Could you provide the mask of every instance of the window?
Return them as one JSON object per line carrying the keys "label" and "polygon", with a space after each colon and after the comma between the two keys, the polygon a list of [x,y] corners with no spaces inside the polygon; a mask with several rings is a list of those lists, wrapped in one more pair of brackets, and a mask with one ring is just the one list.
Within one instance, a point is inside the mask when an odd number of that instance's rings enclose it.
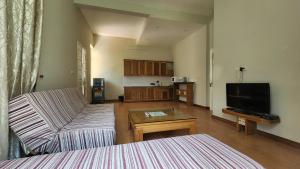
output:
{"label": "window", "polygon": [[78,74],[77,78],[78,80],[78,86],[79,86],[82,93],[84,96],[86,93],[87,88],[86,77],[87,77],[86,72],[86,50],[78,40],[77,45],[77,61],[78,69],[77,67]]}

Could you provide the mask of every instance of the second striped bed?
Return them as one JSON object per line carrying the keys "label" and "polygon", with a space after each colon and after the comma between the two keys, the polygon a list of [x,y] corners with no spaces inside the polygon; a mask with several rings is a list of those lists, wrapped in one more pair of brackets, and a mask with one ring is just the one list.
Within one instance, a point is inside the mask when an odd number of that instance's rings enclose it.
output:
{"label": "second striped bed", "polygon": [[83,169],[87,168],[112,169],[160,169],[164,168],[177,169],[181,168],[192,169],[206,169],[215,168],[238,169],[262,169],[262,166],[250,158],[208,135],[195,135],[191,136],[185,136],[134,143],[100,148],[74,151],[48,155],[38,156],[30,158],[26,158],[17,160],[0,162],[0,168],[6,169],[23,168],[37,168],[58,169],[79,168]]}

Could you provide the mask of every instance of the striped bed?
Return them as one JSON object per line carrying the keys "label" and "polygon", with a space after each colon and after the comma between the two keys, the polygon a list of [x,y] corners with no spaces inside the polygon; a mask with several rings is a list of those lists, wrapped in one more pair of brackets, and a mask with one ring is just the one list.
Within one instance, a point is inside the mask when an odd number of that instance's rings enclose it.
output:
{"label": "striped bed", "polygon": [[114,108],[113,104],[94,105],[90,105],[86,103],[84,98],[80,91],[75,88],[69,88],[65,89],[61,89],[30,93],[22,95],[13,99],[9,103],[9,124],[11,128],[15,133],[21,142],[30,152],[39,153],[55,153],[65,151],[79,150],[88,148],[92,148],[113,145],[115,141],[115,125]]}
{"label": "striped bed", "polygon": [[194,135],[190,136],[185,136],[163,139],[113,146],[98,148],[65,152],[55,154],[45,155],[9,161],[0,162],[0,169],[27,168],[36,168],[59,169],[78,168],[83,169],[87,168],[108,169],[160,169],[165,168],[176,169],[178,168],[197,169],[201,168],[206,169],[214,168],[231,169],[260,169],[264,168],[259,164],[245,155],[239,152],[208,135]]}

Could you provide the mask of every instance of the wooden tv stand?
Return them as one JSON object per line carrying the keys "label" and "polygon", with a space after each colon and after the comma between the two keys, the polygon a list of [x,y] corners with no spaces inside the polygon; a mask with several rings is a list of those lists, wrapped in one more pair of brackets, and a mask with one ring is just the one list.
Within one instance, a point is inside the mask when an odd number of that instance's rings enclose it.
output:
{"label": "wooden tv stand", "polygon": [[[247,135],[252,134],[254,134],[257,128],[257,124],[269,124],[267,125],[278,123],[280,122],[280,119],[272,120],[265,119],[258,116],[253,115],[249,115],[241,113],[234,111],[233,110],[228,108],[221,109],[223,113],[233,115],[237,117],[236,120],[236,126],[238,131],[242,131],[243,128],[245,128],[245,132]],[[245,121],[245,125],[240,124],[239,121],[240,119],[244,119]]]}

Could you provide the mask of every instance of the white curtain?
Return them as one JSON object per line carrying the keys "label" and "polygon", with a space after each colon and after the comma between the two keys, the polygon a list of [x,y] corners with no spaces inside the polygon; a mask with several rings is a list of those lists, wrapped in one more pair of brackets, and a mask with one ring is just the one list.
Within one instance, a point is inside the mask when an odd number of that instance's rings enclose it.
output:
{"label": "white curtain", "polygon": [[8,100],[11,98],[24,93],[32,91],[36,82],[38,70],[40,53],[42,25],[43,5],[43,0],[0,0],[0,160],[7,160],[9,143],[8,142],[9,133],[8,126]]}
{"label": "white curtain", "polygon": [[86,97],[87,97],[87,92],[88,90],[87,85],[88,87],[87,76],[87,67],[86,63],[87,61],[86,54],[86,50],[83,46],[78,40],[77,43],[77,76],[78,86],[81,90],[83,95]]}

